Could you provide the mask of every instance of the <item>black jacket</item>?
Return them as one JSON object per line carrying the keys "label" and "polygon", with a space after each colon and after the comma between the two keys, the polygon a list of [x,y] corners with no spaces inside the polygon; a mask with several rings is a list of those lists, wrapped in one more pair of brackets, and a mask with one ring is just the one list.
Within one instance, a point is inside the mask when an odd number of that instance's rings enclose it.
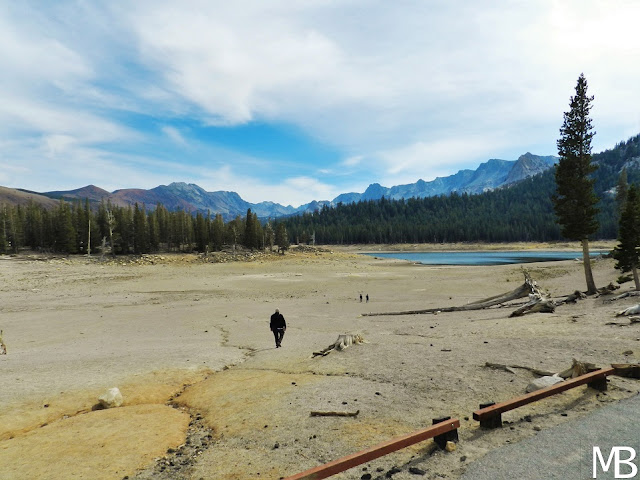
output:
{"label": "black jacket", "polygon": [[281,328],[286,329],[286,323],[284,318],[282,314],[278,312],[274,313],[271,317],[270,324],[270,328],[272,331],[276,329]]}

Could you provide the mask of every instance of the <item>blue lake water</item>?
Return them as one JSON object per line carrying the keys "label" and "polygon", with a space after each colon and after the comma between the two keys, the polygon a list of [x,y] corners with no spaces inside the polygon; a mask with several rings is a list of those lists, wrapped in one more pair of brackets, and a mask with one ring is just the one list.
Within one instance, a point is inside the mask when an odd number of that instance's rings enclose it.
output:
{"label": "blue lake water", "polygon": [[[367,253],[366,255],[375,257],[400,259],[428,265],[464,265],[479,266],[557,261],[582,258],[582,251],[467,251],[441,252],[403,252],[381,253]],[[608,253],[604,251],[589,252],[592,257]]]}

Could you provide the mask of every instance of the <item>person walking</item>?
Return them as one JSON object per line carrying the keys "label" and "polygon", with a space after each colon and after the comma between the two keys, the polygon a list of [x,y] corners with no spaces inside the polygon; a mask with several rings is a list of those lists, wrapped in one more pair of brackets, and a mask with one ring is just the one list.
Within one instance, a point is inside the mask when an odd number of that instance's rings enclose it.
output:
{"label": "person walking", "polygon": [[280,348],[281,346],[282,339],[286,330],[286,322],[284,317],[277,308],[273,314],[270,319],[270,328],[273,333],[275,338],[276,348]]}

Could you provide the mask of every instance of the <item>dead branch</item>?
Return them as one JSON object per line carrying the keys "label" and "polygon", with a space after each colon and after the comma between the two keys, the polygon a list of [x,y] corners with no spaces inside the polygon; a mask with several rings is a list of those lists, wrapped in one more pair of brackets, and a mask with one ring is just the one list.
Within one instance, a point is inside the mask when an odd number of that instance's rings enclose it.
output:
{"label": "dead branch", "polygon": [[507,371],[508,372],[514,374],[516,373],[512,368],[504,364],[499,364],[488,362],[486,362],[484,366],[488,368]]}
{"label": "dead branch", "polygon": [[542,376],[551,376],[555,373],[553,372],[552,372],[531,367],[516,365],[511,365],[511,368],[523,369],[531,372],[537,375]]}
{"label": "dead branch", "polygon": [[310,416],[324,416],[347,417],[355,417],[359,414],[359,410],[358,410],[354,412],[349,412],[327,411],[312,411],[310,412]]}
{"label": "dead branch", "polygon": [[607,299],[607,301],[611,302],[615,301],[629,297],[636,296],[640,296],[640,291],[629,291],[613,297],[609,299]]}
{"label": "dead branch", "polygon": [[517,365],[512,365],[498,364],[489,362],[485,362],[485,367],[497,369],[501,369],[515,374],[516,372],[512,369],[523,369],[531,372],[537,375],[542,376],[550,376],[554,375],[554,372],[547,371],[525,366]]}

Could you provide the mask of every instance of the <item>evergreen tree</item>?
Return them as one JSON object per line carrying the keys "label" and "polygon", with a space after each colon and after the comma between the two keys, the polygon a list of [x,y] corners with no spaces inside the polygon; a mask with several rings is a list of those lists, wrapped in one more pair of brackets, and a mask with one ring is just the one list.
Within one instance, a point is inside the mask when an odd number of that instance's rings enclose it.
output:
{"label": "evergreen tree", "polygon": [[148,253],[149,249],[148,234],[147,219],[145,211],[146,209],[144,203],[141,209],[136,202],[134,208],[133,233],[133,241],[134,253],[139,254]]}
{"label": "evergreen tree", "polygon": [[199,252],[205,252],[207,247],[209,243],[209,231],[206,218],[202,214],[198,212],[196,215],[195,224],[196,222],[195,235],[196,247]]}
{"label": "evergreen tree", "polygon": [[555,212],[562,227],[562,234],[565,238],[582,242],[583,260],[588,293],[593,295],[597,292],[591,268],[589,252],[589,236],[597,231],[598,227],[596,206],[598,199],[594,192],[594,180],[591,176],[597,168],[591,161],[591,141],[595,133],[593,130],[589,114],[594,97],[587,96],[587,81],[581,73],[576,86],[576,95],[571,97],[570,110],[564,113],[564,121],[560,131],[561,136],[557,143],[560,159],[556,168],[555,176],[557,187],[557,193],[554,197]]}
{"label": "evergreen tree", "polygon": [[626,202],[626,199],[629,188],[628,181],[628,177],[626,168],[623,168],[620,173],[616,189],[616,202],[618,210],[618,214],[621,215],[621,214]]}
{"label": "evergreen tree", "polygon": [[27,206],[26,211],[25,236],[25,244],[34,250],[45,246],[44,229],[44,210],[32,200],[30,200]]}
{"label": "evergreen tree", "polygon": [[246,215],[245,222],[244,242],[244,246],[252,250],[258,247],[258,243],[256,235],[256,230],[254,221],[254,217],[250,208],[249,208]]}
{"label": "evergreen tree", "polygon": [[239,214],[236,218],[228,222],[226,228],[226,243],[231,244],[235,253],[238,243],[243,244],[242,237],[243,237],[242,233],[244,229],[243,221]]}
{"label": "evergreen tree", "polygon": [[155,252],[159,250],[160,240],[160,230],[158,218],[158,214],[157,209],[148,215],[149,241],[149,250]]}
{"label": "evergreen tree", "polygon": [[275,237],[275,242],[278,246],[279,252],[280,250],[284,256],[285,251],[290,247],[290,243],[285,223],[281,222],[277,225]]}
{"label": "evergreen tree", "polygon": [[273,248],[275,236],[273,228],[271,224],[270,220],[269,220],[266,225],[264,230],[265,232],[265,241],[268,246],[269,244],[270,252],[274,251],[273,250]]}
{"label": "evergreen tree", "polygon": [[640,264],[640,193],[637,186],[634,184],[629,188],[626,200],[621,213],[619,224],[618,245],[614,248],[613,255],[617,261],[615,268],[625,272],[631,271],[633,275],[636,290],[640,290],[640,284],[637,269]]}
{"label": "evergreen tree", "polygon": [[258,218],[256,213],[254,211],[253,216],[253,220],[252,222],[254,226],[254,233],[253,235],[255,239],[255,247],[264,250],[265,244],[264,246],[264,242],[263,229],[261,223]]}
{"label": "evergreen tree", "polygon": [[134,217],[132,208],[130,205],[122,208],[114,208],[114,212],[116,227],[115,243],[118,251],[123,254],[128,255],[131,251],[134,245]]}
{"label": "evergreen tree", "polygon": [[2,207],[0,210],[0,253],[6,253],[8,249],[7,232],[7,217],[8,217],[6,205],[2,205]]}
{"label": "evergreen tree", "polygon": [[212,229],[212,237],[213,249],[217,251],[223,250],[222,249],[224,241],[224,232],[225,228],[223,219],[221,214],[216,214],[213,222]]}
{"label": "evergreen tree", "polygon": [[55,217],[55,250],[66,253],[77,253],[77,233],[74,227],[72,212],[70,206],[61,199],[57,209]]}

